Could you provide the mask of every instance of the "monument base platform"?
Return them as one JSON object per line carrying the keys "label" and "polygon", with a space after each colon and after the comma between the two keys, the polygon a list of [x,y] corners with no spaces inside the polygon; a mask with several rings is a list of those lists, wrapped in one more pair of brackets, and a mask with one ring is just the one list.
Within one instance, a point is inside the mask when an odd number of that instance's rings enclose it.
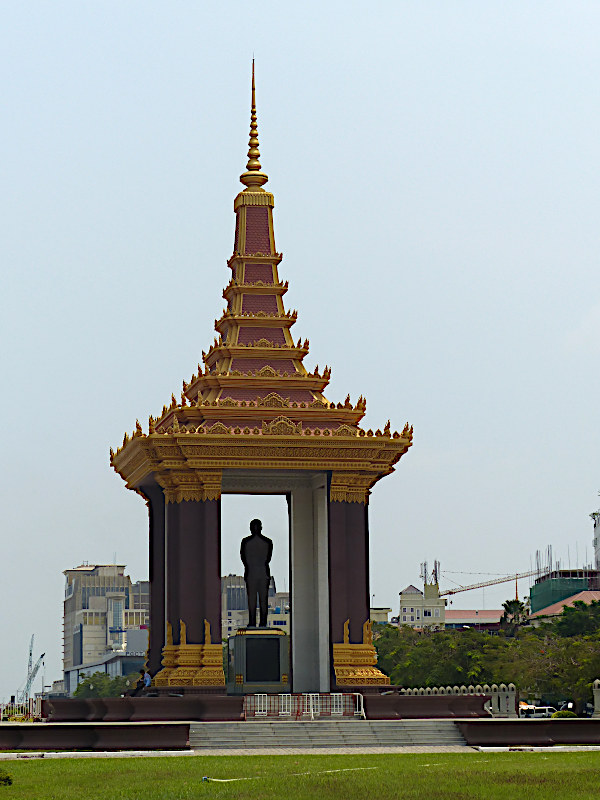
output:
{"label": "monument base platform", "polygon": [[485,704],[491,699],[491,695],[482,694],[474,695],[418,695],[410,696],[393,693],[365,693],[363,699],[366,718],[370,720],[419,719],[478,718],[490,718],[490,714],[485,708]]}
{"label": "monument base platform", "polygon": [[[37,751],[83,750],[100,751],[178,749],[216,747],[225,751],[232,747],[246,746],[244,728],[250,727],[251,746],[256,746],[256,724],[229,721],[225,726],[188,722],[111,723],[65,722],[60,724],[28,723],[9,723],[0,725],[0,751],[30,750]],[[446,727],[455,726],[469,746],[552,747],[556,745],[600,745],[600,720],[591,719],[519,720],[497,719],[463,720],[448,720]],[[320,738],[319,728],[323,725],[331,747],[341,746],[352,747],[358,752],[364,751],[364,742],[355,743],[344,733],[350,728],[370,727],[362,721],[347,720],[330,723],[293,721],[279,723],[282,732],[276,738],[269,734],[269,725],[261,723],[270,739],[261,746],[299,748],[314,747],[315,735]],[[392,750],[414,743],[415,729],[411,729],[409,742],[403,734],[401,722],[385,722],[387,745]],[[428,734],[428,744],[435,746],[437,741]],[[216,735],[221,740],[218,744],[211,740],[211,735]],[[439,747],[445,747],[444,740],[439,738]],[[227,742],[223,741],[223,732],[228,733]],[[308,735],[298,728],[310,731]],[[382,747],[380,738],[376,746]]]}
{"label": "monument base platform", "polygon": [[[243,695],[195,694],[188,693],[178,696],[169,695],[140,697],[99,698],[59,698],[42,701],[42,716],[49,722],[83,722],[94,723],[190,721],[214,722],[219,721],[241,721],[245,720]],[[406,696],[393,694],[366,694],[363,699],[365,715],[368,720],[455,718],[465,719],[490,717],[484,706],[490,695],[458,695]]]}
{"label": "monument base platform", "polygon": [[164,696],[101,698],[59,698],[42,701],[42,715],[49,722],[111,722],[214,721],[239,721],[244,719],[243,706],[243,697],[229,697],[223,694],[188,694],[181,696]]}

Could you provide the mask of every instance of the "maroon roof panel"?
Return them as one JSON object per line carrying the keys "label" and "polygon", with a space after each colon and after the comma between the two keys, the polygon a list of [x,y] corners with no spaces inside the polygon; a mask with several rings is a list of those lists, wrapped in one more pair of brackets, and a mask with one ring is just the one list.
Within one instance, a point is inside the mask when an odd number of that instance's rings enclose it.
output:
{"label": "maroon roof panel", "polygon": [[234,358],[230,370],[237,370],[244,372],[259,370],[266,366],[270,366],[279,371],[286,372],[291,375],[296,374],[296,370],[291,359],[277,359],[241,358]]}
{"label": "maroon roof panel", "polygon": [[261,281],[265,283],[273,283],[273,267],[269,264],[260,264],[248,263],[245,265],[244,278],[244,283],[254,283],[258,281]]}
{"label": "maroon roof panel", "polygon": [[292,401],[312,403],[315,398],[309,390],[286,389],[281,387],[274,387],[266,388],[264,389],[256,389],[252,388],[246,389],[234,389],[228,388],[223,390],[222,400],[228,397],[235,400],[243,400],[247,401],[254,400],[258,397],[265,397],[273,392],[275,392],[285,399]]}
{"label": "maroon roof panel", "polygon": [[244,294],[242,305],[242,313],[254,313],[261,311],[271,314],[274,314],[278,312],[277,303],[277,299],[275,295],[260,295]]}
{"label": "maroon roof panel", "polygon": [[286,344],[284,332],[282,328],[273,328],[254,326],[250,327],[245,326],[240,328],[238,336],[238,343],[243,344],[251,344],[262,339],[265,339],[280,345]]}
{"label": "maroon roof panel", "polygon": [[246,209],[246,243],[245,250],[246,254],[261,253],[271,253],[268,219],[268,208],[247,206]]}

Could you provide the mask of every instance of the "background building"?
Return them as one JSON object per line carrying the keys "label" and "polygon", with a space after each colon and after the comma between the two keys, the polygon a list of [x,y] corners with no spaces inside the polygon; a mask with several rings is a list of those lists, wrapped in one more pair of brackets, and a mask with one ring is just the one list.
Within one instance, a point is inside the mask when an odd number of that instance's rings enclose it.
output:
{"label": "background building", "polygon": [[143,665],[147,648],[149,617],[149,581],[141,581],[133,584],[129,576],[125,574],[125,565],[83,565],[65,571],[65,590],[63,632],[63,653],[64,691],[71,695],[79,683],[80,675],[101,671],[113,676],[124,675],[139,671]]}
{"label": "background building", "polygon": [[[221,635],[223,640],[227,640],[229,636],[235,635],[237,630],[246,626],[248,621],[248,608],[246,586],[243,576],[231,574],[221,578],[221,593],[222,615]],[[271,577],[268,598],[268,614],[267,623],[269,627],[278,627],[290,635],[290,601],[288,592],[276,592],[275,579]]]}
{"label": "background building", "polygon": [[496,631],[500,629],[500,622],[501,618],[504,613],[504,609],[445,609],[445,630],[451,629],[462,630],[471,628],[478,630]]}
{"label": "background building", "polygon": [[383,607],[370,607],[370,619],[372,622],[383,623],[387,624],[389,621],[389,616],[393,610],[391,608]]}
{"label": "background building", "polygon": [[425,583],[423,593],[413,585],[406,587],[400,594],[400,609],[398,624],[420,629],[425,628],[443,629],[445,625],[445,599],[439,597],[439,586],[434,583]]}
{"label": "background building", "polygon": [[529,622],[537,626],[550,618],[561,615],[565,607],[574,607],[575,603],[581,602],[587,605],[600,601],[600,591],[586,590],[574,594],[539,610],[530,616]]}
{"label": "background building", "polygon": [[556,569],[536,579],[530,590],[530,606],[532,615],[580,592],[600,590],[600,573],[597,569],[585,568],[575,569]]}

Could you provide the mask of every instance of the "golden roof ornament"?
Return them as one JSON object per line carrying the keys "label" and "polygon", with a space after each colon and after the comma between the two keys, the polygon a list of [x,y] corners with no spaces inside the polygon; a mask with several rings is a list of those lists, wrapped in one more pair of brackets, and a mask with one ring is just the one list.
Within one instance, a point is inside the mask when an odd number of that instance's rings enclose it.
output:
{"label": "golden roof ornament", "polygon": [[251,117],[249,141],[248,160],[246,167],[247,171],[240,176],[240,180],[246,187],[245,192],[263,192],[262,186],[268,181],[268,176],[261,171],[258,131],[255,94],[255,79],[254,58],[252,64],[251,112]]}

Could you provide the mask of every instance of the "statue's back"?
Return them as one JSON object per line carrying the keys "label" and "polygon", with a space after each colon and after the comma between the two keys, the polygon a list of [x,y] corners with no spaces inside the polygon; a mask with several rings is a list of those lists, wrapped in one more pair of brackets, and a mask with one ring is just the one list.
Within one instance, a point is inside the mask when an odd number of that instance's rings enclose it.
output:
{"label": "statue's back", "polygon": [[248,573],[270,577],[269,563],[272,546],[271,540],[266,537],[256,535],[247,537],[242,541],[242,557]]}

